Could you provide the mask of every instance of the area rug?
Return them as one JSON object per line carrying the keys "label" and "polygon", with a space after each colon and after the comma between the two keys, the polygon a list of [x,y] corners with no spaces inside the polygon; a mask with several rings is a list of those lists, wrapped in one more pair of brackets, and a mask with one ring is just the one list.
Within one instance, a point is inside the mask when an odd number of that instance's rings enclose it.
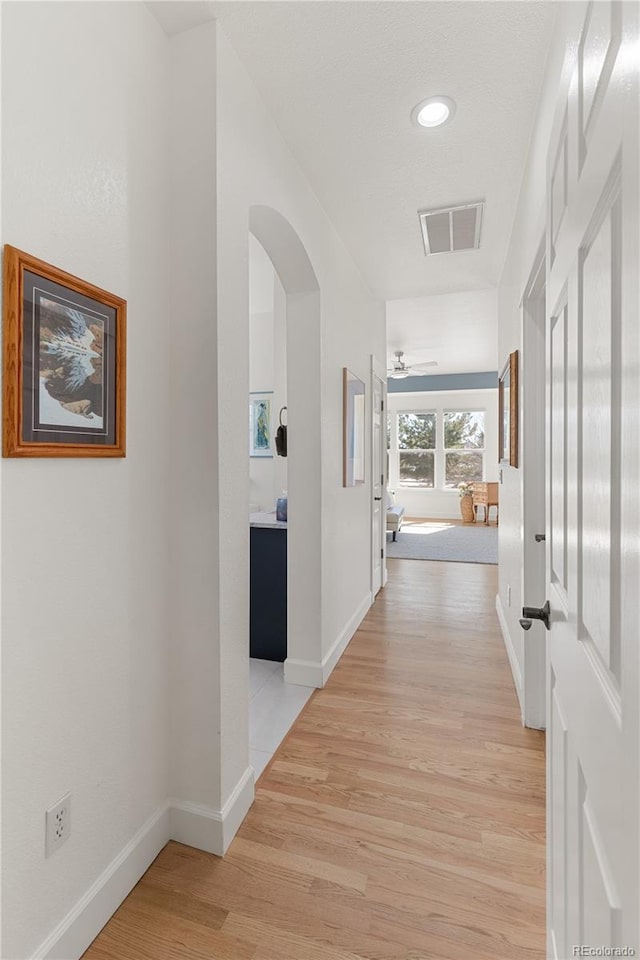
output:
{"label": "area rug", "polygon": [[405,521],[394,543],[388,535],[387,542],[387,557],[392,558],[498,564],[498,528],[480,523],[464,525],[451,524],[444,521]]}

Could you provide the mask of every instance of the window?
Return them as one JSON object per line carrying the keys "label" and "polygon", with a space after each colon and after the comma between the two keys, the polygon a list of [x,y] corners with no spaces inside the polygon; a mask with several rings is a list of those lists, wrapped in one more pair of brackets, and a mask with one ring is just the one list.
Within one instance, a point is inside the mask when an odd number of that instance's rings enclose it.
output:
{"label": "window", "polygon": [[398,418],[399,478],[401,484],[405,486],[434,488],[435,482],[436,413],[399,413]]}
{"label": "window", "polygon": [[[485,477],[486,433],[488,420],[490,433],[489,446],[494,426],[490,410],[455,408],[444,409],[438,405],[435,409],[391,412],[389,438],[389,463],[391,483],[407,489],[426,490],[455,490],[461,482],[483,481]],[[469,396],[470,405],[475,402]]]}
{"label": "window", "polygon": [[445,488],[456,488],[460,482],[480,481],[483,479],[484,449],[484,412],[461,411],[459,412],[445,412],[444,418]]}

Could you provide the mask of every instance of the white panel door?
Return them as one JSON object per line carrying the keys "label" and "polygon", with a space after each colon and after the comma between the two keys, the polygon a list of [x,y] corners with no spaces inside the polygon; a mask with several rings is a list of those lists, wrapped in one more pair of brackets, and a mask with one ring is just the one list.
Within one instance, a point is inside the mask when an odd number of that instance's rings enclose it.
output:
{"label": "white panel door", "polygon": [[581,31],[579,47],[568,51],[573,66],[565,73],[548,160],[547,277],[547,590],[552,612],[548,648],[548,890],[549,954],[562,959],[581,955],[577,948],[639,948],[639,661],[639,447],[640,377],[638,269],[638,4],[600,1],[575,8]]}
{"label": "white panel door", "polygon": [[385,471],[386,449],[385,435],[384,384],[380,377],[374,372],[372,376],[372,407],[373,426],[372,449],[372,593],[374,597],[384,584],[384,548],[386,536],[386,516],[384,496],[385,488]]}

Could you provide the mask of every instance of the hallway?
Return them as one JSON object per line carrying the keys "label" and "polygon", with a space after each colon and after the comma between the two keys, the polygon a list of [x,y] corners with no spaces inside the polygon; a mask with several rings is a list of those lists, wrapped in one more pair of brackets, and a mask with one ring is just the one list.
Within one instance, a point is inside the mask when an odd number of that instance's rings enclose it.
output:
{"label": "hallway", "polygon": [[545,953],[545,883],[544,734],[521,727],[515,693],[495,614],[496,566],[397,560],[389,561],[389,581],[324,688],[312,697],[258,783],[256,801],[224,859],[170,842],[85,954],[85,960],[190,960],[202,957],[231,960],[392,960],[526,960],[539,960]]}

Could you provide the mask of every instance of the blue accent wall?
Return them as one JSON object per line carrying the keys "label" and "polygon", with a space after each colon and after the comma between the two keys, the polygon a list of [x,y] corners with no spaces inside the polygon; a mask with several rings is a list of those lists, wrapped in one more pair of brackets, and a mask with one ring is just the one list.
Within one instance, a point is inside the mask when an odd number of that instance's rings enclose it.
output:
{"label": "blue accent wall", "polygon": [[498,384],[498,371],[461,374],[415,376],[402,379],[388,379],[388,393],[396,393],[447,391],[456,391],[476,389],[497,388]]}

